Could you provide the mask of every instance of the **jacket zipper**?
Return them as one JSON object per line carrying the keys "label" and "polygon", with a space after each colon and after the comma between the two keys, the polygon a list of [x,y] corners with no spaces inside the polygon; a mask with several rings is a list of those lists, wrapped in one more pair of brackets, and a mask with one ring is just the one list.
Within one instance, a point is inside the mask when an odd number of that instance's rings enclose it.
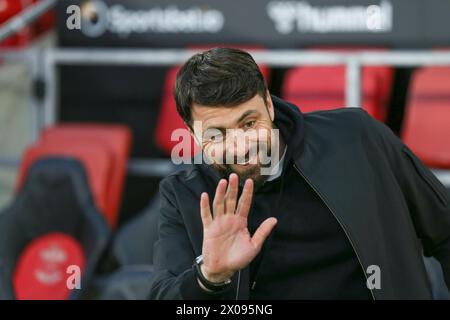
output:
{"label": "jacket zipper", "polygon": [[[322,195],[310,181],[298,167],[297,168],[296,164],[293,165],[296,170],[303,178],[314,191],[320,198],[322,201],[330,211],[344,232],[351,245],[354,252],[360,265],[364,275],[366,279],[366,286],[367,284],[368,278],[365,270],[357,251],[356,250],[352,240],[348,234],[348,233],[344,226],[338,218],[334,211],[331,208],[327,202]],[[376,300],[372,290],[368,288],[370,292],[373,299],[374,300]]]}

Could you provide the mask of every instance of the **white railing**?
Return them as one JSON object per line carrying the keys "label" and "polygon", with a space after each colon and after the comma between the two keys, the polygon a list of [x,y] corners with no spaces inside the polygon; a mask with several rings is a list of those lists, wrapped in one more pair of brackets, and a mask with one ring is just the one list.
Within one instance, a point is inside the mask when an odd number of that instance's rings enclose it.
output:
{"label": "white railing", "polygon": [[[361,75],[360,70],[362,66],[384,65],[400,67],[413,66],[450,66],[450,52],[412,51],[392,51],[388,52],[370,51],[364,51],[352,53],[292,50],[267,50],[263,51],[249,51],[258,63],[273,67],[292,67],[302,65],[346,65],[346,106],[351,107],[359,107],[361,103]],[[129,65],[158,66],[182,64],[197,51],[193,50],[167,49],[108,49],[51,49],[44,52],[45,62],[45,72],[44,76],[49,92],[46,99],[44,120],[46,125],[54,123],[57,118],[56,99],[57,92],[56,88],[55,65]]]}

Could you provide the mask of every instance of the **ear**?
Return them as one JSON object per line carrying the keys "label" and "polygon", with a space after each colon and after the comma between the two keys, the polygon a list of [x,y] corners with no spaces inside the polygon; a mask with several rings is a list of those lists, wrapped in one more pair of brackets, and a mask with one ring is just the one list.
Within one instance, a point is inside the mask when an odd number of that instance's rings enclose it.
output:
{"label": "ear", "polygon": [[275,117],[274,108],[270,93],[267,89],[266,97],[267,109],[271,120],[274,121]]}

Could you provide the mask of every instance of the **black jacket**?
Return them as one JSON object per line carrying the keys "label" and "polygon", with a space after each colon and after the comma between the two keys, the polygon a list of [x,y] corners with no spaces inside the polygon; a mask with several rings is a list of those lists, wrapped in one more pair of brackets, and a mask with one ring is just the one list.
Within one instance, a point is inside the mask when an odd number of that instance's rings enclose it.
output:
{"label": "black jacket", "polygon": [[[450,285],[450,201],[443,186],[409,149],[385,126],[371,117],[361,108],[349,108],[303,114],[294,106],[274,96],[275,120],[288,116],[298,123],[290,143],[294,164],[300,175],[315,191],[334,215],[346,234],[364,271],[371,265],[379,265],[381,272],[381,289],[372,289],[374,299],[431,299],[431,291],[423,261],[423,254],[436,257],[440,261],[447,284]],[[160,184],[161,202],[158,239],[154,249],[155,272],[150,299],[249,299],[249,267],[235,274],[230,290],[215,296],[204,292],[198,285],[192,268],[193,260],[201,254],[203,230],[199,210],[199,198],[201,193],[207,191],[212,199],[216,185],[220,177],[206,165],[201,164],[173,174],[164,179]]]}

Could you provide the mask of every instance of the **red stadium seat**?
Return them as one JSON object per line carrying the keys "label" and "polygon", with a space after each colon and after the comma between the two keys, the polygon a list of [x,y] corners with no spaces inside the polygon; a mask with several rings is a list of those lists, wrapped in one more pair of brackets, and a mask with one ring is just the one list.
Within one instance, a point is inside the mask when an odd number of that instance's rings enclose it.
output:
{"label": "red stadium seat", "polygon": [[100,124],[72,124],[62,124],[46,129],[42,134],[42,143],[46,144],[71,143],[90,143],[94,142],[107,148],[112,160],[111,176],[108,185],[106,197],[106,205],[104,212],[110,226],[114,227],[117,225],[126,175],[127,165],[131,148],[132,136],[130,129],[122,125]]}
{"label": "red stadium seat", "polygon": [[[0,0],[0,25],[7,21],[22,11],[30,2],[26,0]],[[27,46],[30,42],[32,38],[32,31],[30,27],[25,27],[14,35],[11,36],[2,42],[0,42],[0,48],[21,48]]]}
{"label": "red stadium seat", "polygon": [[[157,145],[168,155],[170,155],[173,147],[179,143],[178,141],[171,141],[172,132],[177,129],[186,128],[183,121],[177,112],[176,105],[173,95],[173,88],[177,73],[181,66],[177,66],[170,69],[167,73],[165,80],[162,98],[162,102],[160,110],[160,114],[158,119],[155,136]],[[201,150],[192,137],[190,137],[190,145],[193,146],[191,156],[193,156]],[[270,69],[264,65],[259,65],[260,69],[267,82],[270,74]],[[239,48],[246,50],[254,49],[258,50],[261,48],[245,47],[239,46]],[[205,50],[214,46],[203,47],[194,47],[191,49],[196,49]]]}
{"label": "red stadium seat", "polygon": [[17,190],[21,189],[27,176],[30,167],[38,160],[54,156],[59,156],[77,159],[84,165],[87,172],[89,184],[91,186],[94,199],[97,206],[98,210],[105,214],[108,202],[107,193],[108,187],[111,182],[112,168],[112,155],[106,146],[93,142],[73,143],[62,141],[61,142],[49,144],[38,144],[28,147],[22,159],[18,177]]}
{"label": "red stadium seat", "polygon": [[[100,170],[103,166],[93,164],[92,158],[101,160],[101,154],[90,153],[78,148],[78,153],[70,146],[65,147],[72,149],[68,158],[59,151],[57,156],[48,155],[40,159],[29,150],[26,156],[27,160],[36,159],[28,170],[22,186],[17,192],[11,204],[0,212],[0,299],[77,299],[83,296],[89,287],[89,283],[110,239],[110,231],[95,202],[95,197],[92,193],[92,173],[85,170]],[[93,150],[101,151],[97,147]],[[86,158],[92,161],[86,162]]]}
{"label": "red stadium seat", "polygon": [[[165,80],[161,106],[157,124],[155,137],[157,145],[164,151],[166,155],[170,155],[173,147],[178,144],[178,141],[171,141],[172,132],[178,129],[187,129],[182,119],[177,112],[176,105],[173,95],[173,89],[176,76],[180,67],[172,67],[167,73]],[[193,146],[191,156],[195,155],[196,153],[200,151],[199,147],[192,137],[190,137],[190,146]]]}
{"label": "red stadium seat", "polygon": [[[345,97],[346,78],[344,66],[300,66],[287,71],[282,91],[283,98],[290,102],[295,104],[304,112],[310,112],[320,110],[327,110],[344,107],[346,106]],[[385,121],[387,114],[388,101],[390,97],[391,89],[393,78],[393,70],[389,67],[362,67],[362,106],[371,115],[381,121]],[[347,52],[352,50],[343,48],[344,49],[319,49],[328,51]]]}
{"label": "red stadium seat", "polygon": [[82,273],[84,271],[85,259],[84,250],[78,241],[69,235],[61,233],[48,233],[37,238],[30,242],[22,252],[16,264],[16,268],[14,274],[14,286],[16,299],[21,300],[65,300],[69,298],[72,290],[67,285],[67,271],[70,266],[77,266]]}
{"label": "red stadium seat", "polygon": [[431,167],[436,168],[450,169],[450,67],[426,67],[416,71],[413,75],[409,98],[405,113],[404,124],[402,135],[403,140],[420,159],[426,164]]}
{"label": "red stadium seat", "polygon": [[[56,20],[56,14],[54,10],[50,10],[50,11],[46,13],[41,17],[34,23],[34,30],[35,36],[38,36],[50,30],[55,26]],[[32,0],[33,4],[34,4],[39,2],[43,0]]]}

